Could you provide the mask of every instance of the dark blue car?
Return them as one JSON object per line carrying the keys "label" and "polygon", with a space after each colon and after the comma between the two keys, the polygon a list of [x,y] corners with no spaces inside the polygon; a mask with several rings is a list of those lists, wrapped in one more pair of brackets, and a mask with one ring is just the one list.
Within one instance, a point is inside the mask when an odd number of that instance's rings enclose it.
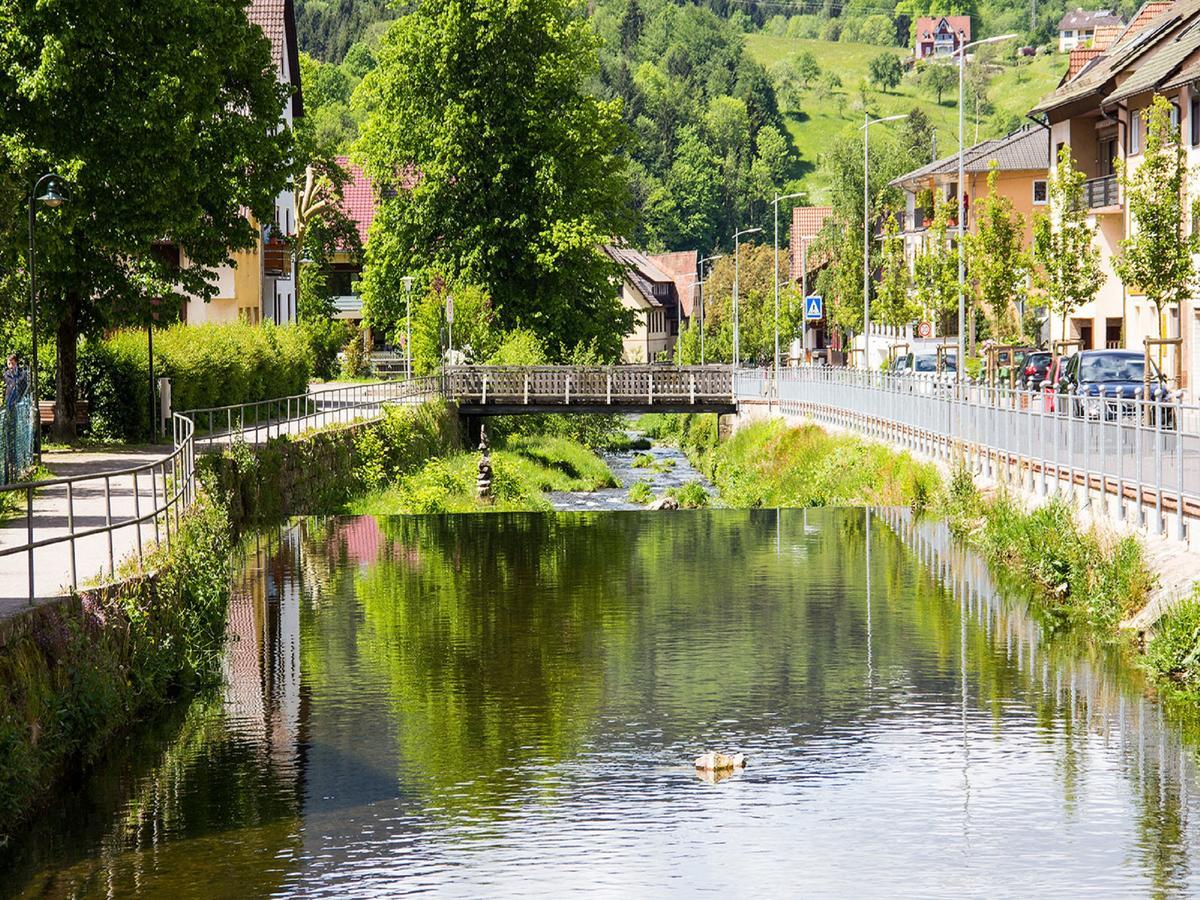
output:
{"label": "dark blue car", "polygon": [[[1076,416],[1112,421],[1120,417],[1131,418],[1136,416],[1138,393],[1144,400],[1172,402],[1175,396],[1166,388],[1165,380],[1152,361],[1148,384],[1146,380],[1146,361],[1143,353],[1129,350],[1080,351],[1065,363],[1057,388],[1060,393],[1073,392],[1076,398],[1073,411]],[[1163,416],[1164,427],[1173,427],[1174,412],[1167,406]],[[1156,420],[1157,404],[1150,408],[1147,421],[1152,425]]]}

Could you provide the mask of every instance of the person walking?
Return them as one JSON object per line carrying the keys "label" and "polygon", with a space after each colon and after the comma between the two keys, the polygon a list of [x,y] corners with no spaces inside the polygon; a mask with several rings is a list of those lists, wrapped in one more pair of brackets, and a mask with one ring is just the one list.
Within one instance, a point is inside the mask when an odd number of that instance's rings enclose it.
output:
{"label": "person walking", "polygon": [[29,378],[28,371],[20,365],[16,353],[9,355],[3,377],[4,381],[4,411],[2,437],[4,444],[4,460],[3,483],[12,483],[19,475],[21,454],[18,453],[17,442],[21,430],[17,426],[19,418],[19,406],[29,392]]}

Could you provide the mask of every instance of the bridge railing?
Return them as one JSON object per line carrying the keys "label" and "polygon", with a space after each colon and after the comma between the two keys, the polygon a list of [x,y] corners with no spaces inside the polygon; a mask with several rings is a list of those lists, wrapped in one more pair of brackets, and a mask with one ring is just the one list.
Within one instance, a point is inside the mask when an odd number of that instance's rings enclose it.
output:
{"label": "bridge railing", "polygon": [[445,393],[448,398],[472,404],[535,405],[640,405],[717,402],[733,402],[733,373],[729,367],[623,366],[539,366],[517,367],[493,366],[455,366],[446,368]]}

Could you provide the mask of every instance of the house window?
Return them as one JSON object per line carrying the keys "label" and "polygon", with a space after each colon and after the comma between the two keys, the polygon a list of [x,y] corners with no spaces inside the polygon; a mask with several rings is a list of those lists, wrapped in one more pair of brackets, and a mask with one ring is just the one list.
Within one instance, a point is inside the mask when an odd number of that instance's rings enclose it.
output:
{"label": "house window", "polygon": [[1048,195],[1047,180],[1043,179],[1035,179],[1033,182],[1033,203],[1036,205],[1045,205],[1048,201]]}
{"label": "house window", "polygon": [[1181,114],[1180,107],[1175,103],[1171,104],[1170,118],[1171,126],[1176,137],[1179,133],[1181,118]]}
{"label": "house window", "polygon": [[1200,145],[1200,98],[1191,99],[1189,116],[1191,144],[1194,146]]}
{"label": "house window", "polygon": [[1130,155],[1138,155],[1141,151],[1141,137],[1142,115],[1141,111],[1136,111],[1131,114],[1129,126],[1129,151]]}

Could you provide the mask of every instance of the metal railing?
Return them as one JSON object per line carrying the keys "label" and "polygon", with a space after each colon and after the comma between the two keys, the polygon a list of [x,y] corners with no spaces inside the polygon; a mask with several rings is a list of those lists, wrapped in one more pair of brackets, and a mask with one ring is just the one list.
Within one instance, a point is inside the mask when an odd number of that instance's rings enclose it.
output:
{"label": "metal railing", "polygon": [[700,366],[682,367],[660,366],[534,366],[530,367],[456,366],[447,368],[445,375],[445,394],[447,398],[467,403],[518,405],[627,405],[730,403],[733,399],[733,372],[729,366]]}
{"label": "metal railing", "polygon": [[1116,206],[1120,204],[1119,183],[1116,175],[1109,175],[1084,181],[1084,192],[1085,202],[1088,209],[1096,209]]}
{"label": "metal railing", "polygon": [[[5,601],[51,599],[78,591],[83,582],[111,583],[117,580],[117,570],[125,558],[135,556],[140,569],[153,544],[169,547],[196,495],[196,455],[201,446],[212,447],[240,439],[255,443],[284,434],[300,434],[317,427],[354,422],[379,415],[385,405],[418,402],[440,393],[440,379],[428,378],[405,382],[365,384],[315,392],[311,395],[179,413],[172,416],[173,450],[166,456],[143,464],[90,474],[0,486],[0,498],[17,498],[4,504],[12,511],[0,527],[0,615]],[[201,441],[196,425],[202,416],[210,431]]]}
{"label": "metal railing", "polygon": [[[167,457],[140,465],[92,474],[0,486],[0,496],[17,499],[13,506],[23,509],[23,524],[6,524],[3,531],[23,533],[24,541],[0,548],[0,571],[12,588],[12,563],[24,559],[23,573],[30,605],[39,596],[44,599],[62,595],[67,584],[74,593],[80,587],[79,558],[81,550],[88,559],[101,561],[100,579],[116,580],[117,565],[125,554],[117,552],[117,535],[127,535],[132,529],[139,566],[144,560],[151,538],[169,549],[173,536],[178,533],[182,516],[195,500],[195,455],[193,423],[183,415],[173,416],[174,449]],[[37,560],[53,553],[56,558],[40,567],[45,578],[57,578],[66,573],[68,581],[39,586]],[[35,503],[51,506],[59,499],[66,499],[63,510],[43,512],[37,525]],[[65,546],[65,561],[56,551]],[[94,578],[94,568],[85,578]]]}
{"label": "metal railing", "polygon": [[1200,406],[1184,403],[1181,395],[1152,387],[1131,392],[1100,391],[1089,385],[1070,393],[992,386],[947,376],[899,375],[826,367],[804,367],[785,370],[776,386],[769,372],[738,372],[738,399],[775,402],[782,413],[807,417],[825,425],[852,430],[947,462],[965,465],[971,472],[1014,484],[1042,496],[1054,491],[1063,492],[1084,507],[1159,535],[1167,530],[1173,538],[1186,541],[1191,523],[1200,517]]}
{"label": "metal railing", "polygon": [[194,422],[198,430],[196,440],[197,448],[203,451],[219,450],[238,440],[257,445],[286,434],[295,435],[318,428],[344,424],[379,415],[385,405],[421,402],[440,393],[440,382],[435,376],[411,380],[400,380],[356,384],[267,400],[218,407],[189,410],[182,414]]}

